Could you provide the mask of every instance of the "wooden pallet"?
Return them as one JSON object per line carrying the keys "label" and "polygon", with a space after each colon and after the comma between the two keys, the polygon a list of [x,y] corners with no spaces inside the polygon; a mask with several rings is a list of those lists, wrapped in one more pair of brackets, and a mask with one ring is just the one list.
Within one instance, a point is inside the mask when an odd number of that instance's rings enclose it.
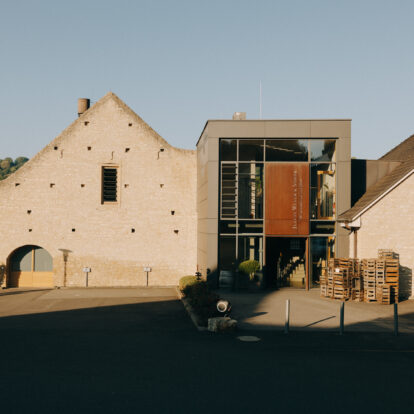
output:
{"label": "wooden pallet", "polygon": [[379,249],[378,252],[378,258],[388,259],[392,259],[395,258],[395,254],[392,250],[386,249]]}
{"label": "wooden pallet", "polygon": [[378,303],[386,305],[389,305],[391,302],[391,288],[389,285],[385,284],[384,285],[378,286],[377,289],[377,299]]}

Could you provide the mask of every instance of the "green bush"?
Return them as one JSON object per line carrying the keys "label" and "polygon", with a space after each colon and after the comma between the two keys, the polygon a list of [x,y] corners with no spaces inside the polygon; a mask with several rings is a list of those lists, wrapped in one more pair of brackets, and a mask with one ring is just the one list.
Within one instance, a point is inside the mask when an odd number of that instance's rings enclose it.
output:
{"label": "green bush", "polygon": [[197,279],[196,276],[183,276],[179,281],[179,287],[180,291],[182,291],[188,286],[197,283]]}
{"label": "green bush", "polygon": [[253,280],[254,276],[255,273],[260,269],[260,265],[258,261],[254,260],[248,260],[241,262],[239,265],[239,271],[240,271],[250,276],[250,280]]}
{"label": "green bush", "polygon": [[199,323],[205,326],[207,325],[208,318],[215,316],[216,312],[216,304],[219,298],[217,294],[211,290],[206,281],[195,281],[197,282],[186,286],[182,291],[185,296],[199,318]]}

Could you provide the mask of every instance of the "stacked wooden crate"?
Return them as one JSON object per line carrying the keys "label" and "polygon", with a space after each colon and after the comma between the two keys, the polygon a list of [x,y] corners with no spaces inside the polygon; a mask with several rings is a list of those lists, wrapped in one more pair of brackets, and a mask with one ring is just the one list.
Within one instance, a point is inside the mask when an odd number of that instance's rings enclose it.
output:
{"label": "stacked wooden crate", "polygon": [[390,287],[385,282],[385,275],[386,263],[383,258],[376,259],[376,301],[382,304],[390,304]]}
{"label": "stacked wooden crate", "polygon": [[385,279],[386,283],[390,288],[390,299],[396,303],[398,303],[399,297],[399,263],[398,259],[385,259],[386,264],[385,271]]}
{"label": "stacked wooden crate", "polygon": [[352,299],[356,301],[375,302],[383,304],[389,304],[394,301],[398,301],[399,260],[391,250],[379,250],[377,259],[364,259],[360,261],[357,259],[345,259],[341,258],[329,259],[327,267],[320,277],[320,296],[342,300]]}
{"label": "stacked wooden crate", "polygon": [[363,274],[364,296],[364,302],[376,302],[376,259],[363,259],[362,262]]}
{"label": "stacked wooden crate", "polygon": [[327,297],[342,300],[346,300],[351,297],[352,279],[352,271],[354,263],[349,259],[329,259],[327,270],[324,277],[320,278],[320,292],[322,297]]}
{"label": "stacked wooden crate", "polygon": [[397,254],[391,250],[387,249],[378,249],[378,258],[384,260],[385,264],[385,280],[384,285],[389,285],[385,289],[384,295],[386,296],[388,291],[388,295],[390,298],[390,302],[395,301],[393,302],[398,303],[399,297],[399,259]]}
{"label": "stacked wooden crate", "polygon": [[359,302],[363,302],[364,300],[364,288],[363,281],[362,264],[360,263],[358,259],[353,259],[354,261],[352,280],[352,289],[351,296],[352,300]]}

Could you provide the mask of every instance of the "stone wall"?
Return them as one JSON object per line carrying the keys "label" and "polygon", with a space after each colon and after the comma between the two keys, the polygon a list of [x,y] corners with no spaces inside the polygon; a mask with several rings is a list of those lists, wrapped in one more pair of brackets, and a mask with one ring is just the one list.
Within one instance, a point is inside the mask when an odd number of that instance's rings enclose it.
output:
{"label": "stone wall", "polygon": [[[406,296],[414,296],[413,280],[414,258],[414,175],[411,176],[394,189],[388,194],[369,209],[361,216],[361,227],[357,233],[357,256],[360,258],[376,258],[378,249],[390,249],[399,254],[400,262],[400,293]],[[354,236],[350,240],[350,252],[354,252]]]}
{"label": "stone wall", "polygon": [[[53,257],[55,285],[61,286],[63,282],[64,264],[61,249],[70,250],[67,265],[67,286],[83,286],[86,280],[82,267],[91,267],[89,286],[133,286],[146,284],[145,265],[152,268],[149,278],[149,285],[175,285],[181,276],[196,272],[196,151],[173,148],[113,94],[109,93],[82,115],[59,136],[17,172],[0,183],[0,262],[6,262],[12,251],[24,245],[32,244],[46,248]],[[114,204],[101,204],[101,175],[103,165],[118,166],[118,202]]]}

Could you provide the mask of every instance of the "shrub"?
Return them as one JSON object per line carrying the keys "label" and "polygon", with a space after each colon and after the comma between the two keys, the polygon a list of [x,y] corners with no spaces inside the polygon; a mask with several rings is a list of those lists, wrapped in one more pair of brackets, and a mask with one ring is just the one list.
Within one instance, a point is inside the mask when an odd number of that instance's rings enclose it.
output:
{"label": "shrub", "polygon": [[259,262],[255,260],[248,260],[241,262],[239,265],[239,270],[244,273],[250,276],[250,280],[253,280],[255,272],[259,270],[260,266]]}
{"label": "shrub", "polygon": [[196,276],[183,276],[179,281],[179,287],[180,291],[183,291],[186,287],[194,284],[197,283],[197,279]]}
{"label": "shrub", "polygon": [[216,312],[216,303],[219,298],[217,294],[211,290],[206,281],[196,281],[196,283],[190,284],[183,289],[183,293],[198,316],[200,324],[207,325],[208,318],[215,316]]}

